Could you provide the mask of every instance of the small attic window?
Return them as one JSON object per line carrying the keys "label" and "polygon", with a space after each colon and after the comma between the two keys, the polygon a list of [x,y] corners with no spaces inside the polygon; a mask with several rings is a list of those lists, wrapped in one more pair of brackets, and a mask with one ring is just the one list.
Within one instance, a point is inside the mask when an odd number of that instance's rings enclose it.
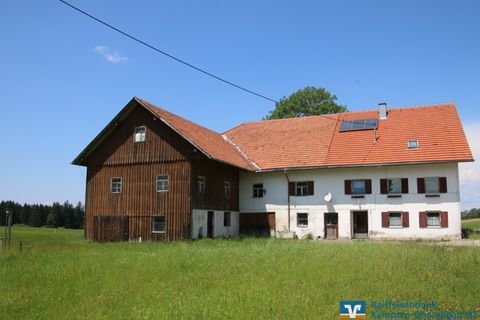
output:
{"label": "small attic window", "polygon": [[145,134],[146,130],[145,126],[139,126],[141,127],[136,127],[134,131],[134,142],[144,142],[145,140]]}
{"label": "small attic window", "polygon": [[419,148],[419,141],[417,140],[409,140],[408,143],[408,149],[414,149]]}
{"label": "small attic window", "polygon": [[349,120],[343,120],[341,124],[340,131],[341,132],[348,131],[361,130],[376,129],[378,123],[376,118],[371,118],[371,119]]}

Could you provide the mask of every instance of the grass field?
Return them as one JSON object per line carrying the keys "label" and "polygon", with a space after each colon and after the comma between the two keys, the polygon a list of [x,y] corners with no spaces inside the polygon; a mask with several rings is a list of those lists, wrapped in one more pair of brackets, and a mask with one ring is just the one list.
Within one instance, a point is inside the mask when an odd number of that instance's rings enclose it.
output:
{"label": "grass field", "polygon": [[480,218],[476,218],[478,219],[474,219],[462,220],[462,229],[468,229],[478,231],[476,232],[471,232],[468,234],[468,238],[471,239],[480,239],[480,233],[477,232],[480,231]]}
{"label": "grass field", "polygon": [[[324,241],[259,239],[225,240],[210,240],[170,243],[115,243],[99,244],[83,240],[83,231],[17,227],[12,232],[14,239],[11,250],[0,252],[0,319],[265,319],[338,319],[339,301],[359,299],[368,301],[389,299],[407,301],[437,301],[440,310],[460,309],[480,311],[480,248],[434,246],[417,242],[385,243],[364,241],[343,243]],[[19,251],[19,240],[23,243],[23,251]]]}
{"label": "grass field", "polygon": [[469,220],[462,220],[462,228],[466,228],[476,230],[480,230],[480,219],[471,219]]}

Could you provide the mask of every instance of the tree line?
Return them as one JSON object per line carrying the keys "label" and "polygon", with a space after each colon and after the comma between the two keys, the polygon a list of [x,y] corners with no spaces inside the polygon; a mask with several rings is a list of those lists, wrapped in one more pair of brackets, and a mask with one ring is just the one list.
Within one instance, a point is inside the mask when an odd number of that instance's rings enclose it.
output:
{"label": "tree line", "polygon": [[462,217],[462,219],[469,219],[480,218],[480,209],[474,208],[473,208],[469,210],[462,211],[461,215]]}
{"label": "tree line", "polygon": [[55,202],[51,205],[35,204],[24,204],[22,205],[13,201],[0,201],[0,225],[6,225],[6,209],[13,213],[13,224],[23,224],[34,227],[62,227],[74,229],[78,229],[83,228],[85,212],[83,204],[79,202],[75,206],[67,201],[62,204]]}

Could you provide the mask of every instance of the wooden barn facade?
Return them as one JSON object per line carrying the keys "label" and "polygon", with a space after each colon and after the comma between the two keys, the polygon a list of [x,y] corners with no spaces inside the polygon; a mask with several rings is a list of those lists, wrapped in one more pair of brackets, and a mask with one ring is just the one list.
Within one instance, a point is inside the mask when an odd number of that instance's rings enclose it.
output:
{"label": "wooden barn facade", "polygon": [[[87,167],[86,189],[86,216],[85,233],[87,239],[98,241],[150,241],[163,240],[170,241],[210,235],[215,227],[208,216],[212,214],[230,216],[238,213],[239,204],[238,199],[239,170],[248,168],[246,163],[221,136],[216,133],[152,105],[135,97],[81,153],[72,163]],[[217,228],[217,235],[227,235],[238,232],[230,221],[222,221],[224,225]],[[195,221],[206,226],[193,236],[192,214],[194,211],[202,216]]]}

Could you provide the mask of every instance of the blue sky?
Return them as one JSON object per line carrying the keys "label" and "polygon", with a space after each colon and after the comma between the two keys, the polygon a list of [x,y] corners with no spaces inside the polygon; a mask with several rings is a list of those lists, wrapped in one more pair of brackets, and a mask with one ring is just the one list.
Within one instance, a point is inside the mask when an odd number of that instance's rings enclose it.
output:
{"label": "blue sky", "polygon": [[[308,85],[324,87],[338,96],[338,102],[352,110],[371,109],[386,101],[390,107],[452,102],[456,104],[475,155],[480,157],[480,116],[477,110],[480,102],[480,1],[169,1],[70,0],[72,4],[178,57],[238,84],[275,99],[280,98]],[[0,4],[0,37],[3,41],[0,56],[2,103],[0,110],[0,123],[4,138],[1,143],[0,170],[0,200],[46,203],[69,200],[75,202],[84,200],[85,168],[69,165],[73,159],[133,96],[138,96],[218,132],[222,132],[242,122],[260,119],[275,107],[273,103],[245,93],[194,71],[132,41],[77,13],[57,0],[3,0]],[[480,207],[480,168],[476,163],[461,165],[462,208]]]}

